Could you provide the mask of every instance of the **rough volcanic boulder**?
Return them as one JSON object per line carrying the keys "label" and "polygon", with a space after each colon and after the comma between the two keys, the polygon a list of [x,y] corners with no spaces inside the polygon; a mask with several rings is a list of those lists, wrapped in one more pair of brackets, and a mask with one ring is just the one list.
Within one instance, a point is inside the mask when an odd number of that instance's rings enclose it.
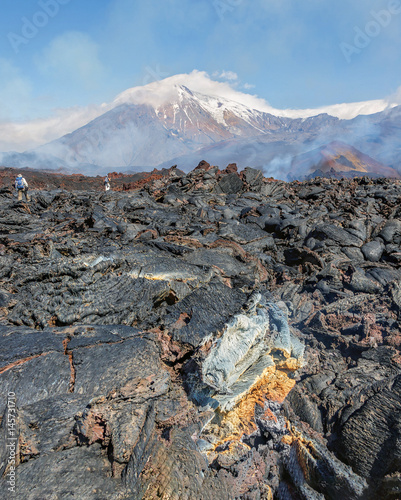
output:
{"label": "rough volcanic boulder", "polygon": [[217,185],[215,189],[216,193],[235,194],[240,192],[243,188],[244,184],[236,173],[230,173],[223,177],[221,181]]}

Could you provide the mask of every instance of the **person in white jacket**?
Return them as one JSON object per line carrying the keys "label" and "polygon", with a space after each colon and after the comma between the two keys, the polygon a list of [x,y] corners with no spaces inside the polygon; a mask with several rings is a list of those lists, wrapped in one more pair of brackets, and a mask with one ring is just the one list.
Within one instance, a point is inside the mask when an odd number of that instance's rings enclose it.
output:
{"label": "person in white jacket", "polygon": [[17,192],[18,200],[18,201],[22,201],[23,195],[25,196],[25,199],[28,203],[30,200],[28,192],[28,184],[21,174],[20,174],[16,177],[15,184],[15,188]]}
{"label": "person in white jacket", "polygon": [[104,180],[104,185],[106,193],[108,191],[109,191],[111,186],[110,185],[110,179],[108,175],[109,174],[107,174]]}

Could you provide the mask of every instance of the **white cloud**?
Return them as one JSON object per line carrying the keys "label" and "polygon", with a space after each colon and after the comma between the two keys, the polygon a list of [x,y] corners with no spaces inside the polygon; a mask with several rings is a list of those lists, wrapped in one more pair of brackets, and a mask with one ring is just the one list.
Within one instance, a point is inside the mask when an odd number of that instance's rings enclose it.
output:
{"label": "white cloud", "polygon": [[401,85],[396,91],[396,92],[389,96],[388,100],[389,104],[394,106],[397,105],[401,105]]}
{"label": "white cloud", "polygon": [[96,85],[104,75],[104,69],[99,58],[99,47],[87,34],[79,32],[66,32],[52,40],[48,46],[36,58],[36,63],[40,71],[48,77],[54,77],[62,80],[66,82],[78,83],[86,88],[90,88]]}
{"label": "white cloud", "polygon": [[181,74],[172,76],[163,80],[153,82],[143,87],[136,87],[129,89],[118,95],[114,101],[115,106],[124,102],[130,102],[135,104],[146,103],[157,106],[169,100],[176,93],[175,86],[184,85],[193,91],[225,98],[240,102],[251,108],[259,109],[264,106],[268,106],[265,100],[248,94],[242,93],[235,89],[232,83],[212,80],[206,72],[194,70],[189,74]]}
{"label": "white cloud", "polygon": [[214,76],[221,79],[230,81],[234,81],[238,80],[238,74],[232,71],[225,71],[225,70],[221,72],[216,72],[212,75]]}
{"label": "white cloud", "polygon": [[73,131],[87,123],[108,110],[107,104],[101,106],[79,107],[74,108],[54,110],[53,116],[47,118],[21,122],[6,122],[0,123],[0,151],[15,151],[22,152],[28,149],[31,149],[51,141]]}

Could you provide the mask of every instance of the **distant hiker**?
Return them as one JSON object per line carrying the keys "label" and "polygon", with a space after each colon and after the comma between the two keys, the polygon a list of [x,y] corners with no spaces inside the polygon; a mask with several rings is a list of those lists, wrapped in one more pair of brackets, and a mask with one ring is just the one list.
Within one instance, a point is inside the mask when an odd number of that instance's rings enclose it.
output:
{"label": "distant hiker", "polygon": [[15,188],[17,192],[18,200],[18,201],[22,201],[23,193],[25,197],[25,199],[28,203],[30,200],[28,192],[28,184],[25,178],[24,179],[20,173],[16,178],[15,183]]}
{"label": "distant hiker", "polygon": [[107,174],[104,180],[105,191],[108,192],[106,191],[110,190],[110,180],[108,174]]}

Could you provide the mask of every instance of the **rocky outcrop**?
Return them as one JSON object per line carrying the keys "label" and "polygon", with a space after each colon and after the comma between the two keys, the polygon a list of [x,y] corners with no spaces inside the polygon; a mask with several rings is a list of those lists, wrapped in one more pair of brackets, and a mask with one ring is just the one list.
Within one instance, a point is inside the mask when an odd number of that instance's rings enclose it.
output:
{"label": "rocky outcrop", "polygon": [[18,498],[199,499],[397,499],[401,488],[400,430],[401,400],[401,334],[399,327],[401,300],[399,184],[395,181],[363,178],[343,181],[320,179],[286,184],[265,179],[250,168],[240,174],[232,164],[224,172],[204,162],[186,176],[174,168],[162,177],[155,175],[123,192],[33,190],[31,203],[17,202],[7,187],[0,189],[0,335],[1,435],[0,460],[2,497],[7,498],[7,476],[10,471],[7,393],[16,394],[16,472]]}

